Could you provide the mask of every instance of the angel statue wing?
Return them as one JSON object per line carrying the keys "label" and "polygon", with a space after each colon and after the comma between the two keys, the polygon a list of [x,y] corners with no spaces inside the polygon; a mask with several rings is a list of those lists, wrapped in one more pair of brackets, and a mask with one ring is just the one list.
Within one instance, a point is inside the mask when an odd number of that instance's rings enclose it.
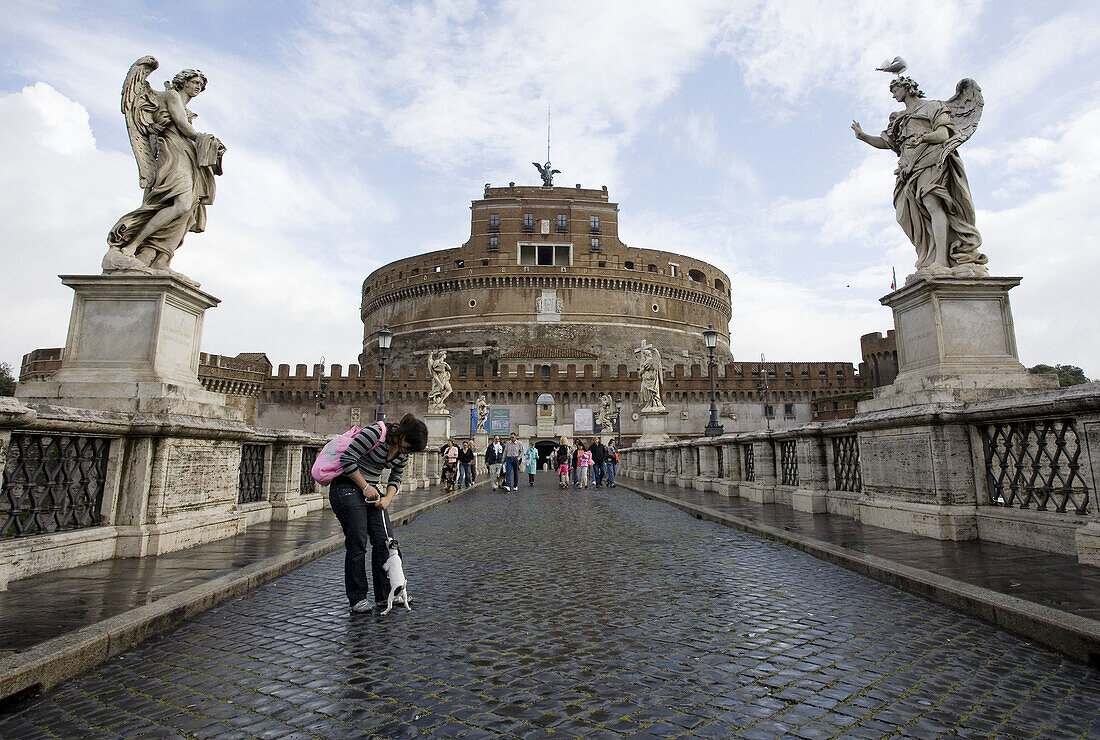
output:
{"label": "angel statue wing", "polygon": [[946,141],[940,157],[940,165],[963,143],[967,141],[975,132],[984,107],[984,99],[980,88],[974,80],[969,78],[964,78],[957,85],[955,95],[944,103],[948,110],[955,125],[956,133]]}
{"label": "angel statue wing", "polygon": [[139,184],[144,190],[153,182],[156,170],[155,154],[152,140],[154,133],[153,129],[158,102],[154,92],[147,79],[150,74],[160,66],[158,62],[153,56],[144,56],[133,63],[126,76],[122,90],[121,110],[125,117],[130,140],[137,162],[139,173]]}

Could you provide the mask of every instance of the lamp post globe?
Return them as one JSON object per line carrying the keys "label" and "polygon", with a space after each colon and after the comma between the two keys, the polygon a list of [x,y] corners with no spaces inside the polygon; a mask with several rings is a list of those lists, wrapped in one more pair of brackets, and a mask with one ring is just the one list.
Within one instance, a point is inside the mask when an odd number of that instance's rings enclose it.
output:
{"label": "lamp post globe", "polygon": [[379,399],[379,406],[376,415],[376,420],[383,421],[386,415],[385,407],[386,356],[391,345],[393,334],[388,325],[384,325],[378,330],[379,363],[381,376]]}
{"label": "lamp post globe", "polygon": [[724,429],[718,422],[718,416],[716,404],[715,376],[716,364],[714,357],[714,350],[717,344],[718,331],[711,325],[703,333],[704,342],[708,352],[708,372],[710,380],[710,401],[709,420],[705,429],[705,436],[719,436],[724,433]]}

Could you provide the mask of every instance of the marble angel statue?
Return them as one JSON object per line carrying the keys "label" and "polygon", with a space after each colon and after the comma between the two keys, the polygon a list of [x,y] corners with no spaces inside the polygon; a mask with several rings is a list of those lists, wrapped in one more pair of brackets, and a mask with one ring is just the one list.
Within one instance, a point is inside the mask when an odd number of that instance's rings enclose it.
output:
{"label": "marble angel statue", "polygon": [[173,274],[168,265],[187,232],[203,232],[206,225],[206,207],[214,202],[216,175],[221,175],[225,146],[213,135],[199,132],[191,125],[195,116],[186,105],[206,88],[207,78],[198,70],[184,69],[160,90],[154,90],[147,78],[160,64],[151,56],[144,56],[131,65],[123,86],[121,106],[139,171],[139,184],[144,190],[141,206],[121,217],[108,234],[109,250],[103,260],[103,272],[134,270],[147,273]]}
{"label": "marble angel statue", "polygon": [[447,409],[445,404],[446,400],[452,393],[452,387],[450,379],[450,367],[446,360],[446,350],[441,350],[437,352],[429,352],[428,367],[431,384],[429,394],[428,412],[433,413],[446,413]]}
{"label": "marble angel statue", "polygon": [[489,407],[485,395],[480,395],[476,402],[476,433],[485,433],[489,415]]}
{"label": "marble angel statue", "polygon": [[890,82],[891,95],[905,107],[891,114],[886,129],[878,136],[868,135],[855,120],[851,126],[858,139],[876,148],[892,150],[898,157],[894,201],[897,221],[917,250],[916,273],[910,280],[925,275],[952,275],[962,277],[987,276],[987,257],[980,251],[981,237],[975,225],[975,210],[963,164],[957,150],[976,130],[984,105],[981,89],[973,79],[963,79],[958,83],[955,95],[947,101],[927,100],[913,79],[900,75]]}
{"label": "marble angel statue", "polygon": [[662,401],[661,383],[662,379],[662,367],[661,356],[657,348],[643,340],[642,345],[633,351],[639,355],[640,398],[643,411],[654,410],[662,412],[665,408]]}
{"label": "marble angel statue", "polygon": [[613,400],[610,394],[606,393],[601,393],[598,398],[599,405],[595,418],[595,423],[599,425],[605,431],[611,430],[614,424]]}

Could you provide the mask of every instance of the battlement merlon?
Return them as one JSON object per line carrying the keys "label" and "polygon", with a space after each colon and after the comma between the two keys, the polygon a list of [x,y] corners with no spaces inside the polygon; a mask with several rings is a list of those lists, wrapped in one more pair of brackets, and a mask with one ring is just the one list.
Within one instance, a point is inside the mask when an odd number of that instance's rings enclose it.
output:
{"label": "battlement merlon", "polygon": [[[607,364],[577,363],[549,363],[549,376],[544,374],[543,363],[501,363],[480,365],[463,364],[452,368],[452,382],[464,386],[504,381],[552,385],[564,382],[587,381],[591,383],[637,381],[637,371],[621,363],[613,368]],[[842,387],[861,388],[861,379],[852,362],[781,362],[753,363],[731,362],[716,366],[716,381],[720,384],[751,383],[755,389],[763,371],[769,389],[797,388],[818,389]],[[354,364],[345,367],[335,363],[323,374],[319,365],[314,364],[310,373],[306,364],[297,364],[292,375],[290,365],[282,364],[268,378],[268,387],[306,389],[316,387],[320,381],[353,385],[377,383],[380,378],[379,367],[362,368]],[[709,382],[706,367],[698,363],[686,364],[678,363],[664,368],[665,382],[692,381],[703,387]],[[429,382],[427,375],[421,368],[389,367],[387,380],[424,385]]]}

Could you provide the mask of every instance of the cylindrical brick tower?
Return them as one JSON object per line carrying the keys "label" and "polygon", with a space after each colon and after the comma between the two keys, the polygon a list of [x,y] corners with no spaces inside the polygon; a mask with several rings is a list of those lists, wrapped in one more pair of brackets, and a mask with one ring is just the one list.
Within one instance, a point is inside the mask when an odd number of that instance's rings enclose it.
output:
{"label": "cylindrical brick tower", "polygon": [[607,190],[560,187],[510,186],[485,188],[483,199],[472,201],[471,237],[460,247],[396,260],[373,272],[363,283],[361,315],[365,330],[361,365],[371,367],[377,360],[377,330],[385,323],[395,332],[389,362],[396,366],[420,366],[429,350],[447,348],[449,363],[479,365],[504,360],[528,365],[572,360],[635,367],[634,349],[645,339],[661,351],[666,364],[707,362],[702,332],[710,325],[719,331],[718,362],[731,361],[728,327],[731,316],[729,279],[720,269],[699,260],[667,251],[629,247],[618,239],[618,204],[609,202]]}

